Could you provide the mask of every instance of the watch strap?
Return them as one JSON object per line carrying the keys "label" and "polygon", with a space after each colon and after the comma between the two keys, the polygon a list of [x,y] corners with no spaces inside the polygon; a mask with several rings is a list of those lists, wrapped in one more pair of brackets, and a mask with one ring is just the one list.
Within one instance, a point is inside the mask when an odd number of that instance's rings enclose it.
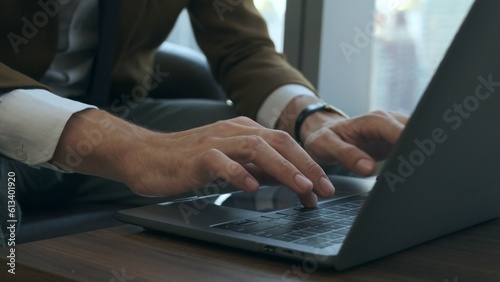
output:
{"label": "watch strap", "polygon": [[347,118],[348,118],[348,116],[340,110],[329,104],[322,102],[314,104],[310,105],[303,110],[301,111],[296,120],[295,125],[295,138],[298,143],[302,146],[303,146],[303,144],[300,137],[301,129],[302,124],[303,124],[307,117],[314,113],[319,111],[323,111],[335,113]]}

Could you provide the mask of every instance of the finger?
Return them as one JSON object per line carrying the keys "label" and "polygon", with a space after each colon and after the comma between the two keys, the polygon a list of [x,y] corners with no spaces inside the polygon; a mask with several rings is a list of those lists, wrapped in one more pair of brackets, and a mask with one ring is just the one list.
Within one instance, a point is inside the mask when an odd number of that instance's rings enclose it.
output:
{"label": "finger", "polygon": [[[332,131],[326,130],[321,133],[310,136],[306,141],[305,146],[309,150],[311,155],[316,156],[318,162],[327,163],[332,163],[332,161],[337,161],[350,170],[358,174],[365,176],[371,175],[375,172],[376,164],[374,159],[361,149],[354,145],[346,142]],[[308,143],[314,143],[314,146],[313,146]]]}
{"label": "finger", "polygon": [[272,147],[265,140],[259,136],[253,135],[247,136],[240,136],[228,138],[224,138],[222,141],[221,151],[232,159],[242,163],[252,163],[268,174],[276,179],[299,195],[311,193],[314,184],[308,179],[289,161],[285,158]]}
{"label": "finger", "polygon": [[[248,171],[262,183],[264,184],[273,185],[279,184],[279,182],[256,166],[252,164],[247,164],[243,166],[248,170],[246,171]],[[298,195],[299,198],[304,207],[311,208],[316,207],[317,203],[317,198],[316,194],[312,193],[307,193],[309,194]]]}
{"label": "finger", "polygon": [[389,112],[388,112],[391,116],[399,122],[405,125],[407,124],[409,118],[408,116],[397,112],[391,112],[393,111]]}
{"label": "finger", "polygon": [[[314,156],[321,156],[320,158],[327,161],[336,160],[351,170],[361,175],[366,176],[371,175],[375,172],[376,166],[375,160],[357,145],[365,144],[376,141],[392,145],[396,143],[404,127],[404,125],[388,113],[380,111],[376,111],[365,115],[338,123],[331,127],[329,131],[325,130],[318,133],[314,137],[307,140],[306,146]],[[329,154],[322,153],[319,149],[328,151]],[[307,143],[314,143],[314,146]],[[329,144],[327,148],[325,144]]]}
{"label": "finger", "polygon": [[290,137],[286,132],[277,130],[270,130],[261,132],[261,136],[279,153],[285,158],[295,165],[305,176],[313,182],[313,190],[319,197],[326,198],[331,196],[335,193],[335,188],[326,175],[322,168],[311,158],[309,154],[300,147],[297,142]]}
{"label": "finger", "polygon": [[299,198],[302,204],[305,208],[313,208],[317,206],[317,204],[318,200],[316,194],[312,193],[308,193],[310,194],[300,195],[299,194]]}
{"label": "finger", "polygon": [[263,185],[277,185],[281,184],[279,181],[264,171],[262,169],[251,163],[246,163],[248,164],[242,164],[245,169],[256,179]]}
{"label": "finger", "polygon": [[[312,180],[313,184],[313,191],[320,196],[325,198],[333,195],[335,190],[333,186],[324,172],[319,165],[315,163],[312,159],[286,132],[267,129],[261,126],[251,119],[242,117],[228,120],[227,123],[231,123],[233,127],[232,136],[245,135],[256,135],[262,138],[280,155],[289,162],[282,162],[285,166],[291,164],[297,168],[301,173],[300,175],[295,174],[292,180],[289,175],[284,175],[278,172],[270,176],[274,177],[284,184],[287,185],[280,177],[286,177],[289,181],[294,180],[298,185],[307,186],[306,183]],[[299,194],[308,192],[294,190],[293,186],[287,186]],[[265,157],[264,153],[261,154]]]}
{"label": "finger", "polygon": [[199,163],[201,170],[213,174],[216,178],[220,178],[230,183],[241,190],[248,192],[256,192],[259,188],[259,182],[240,164],[236,162],[217,149],[211,149],[200,156],[201,160]]}
{"label": "finger", "polygon": [[[373,113],[352,119],[344,121],[340,127],[339,125],[340,135],[344,140],[349,141],[349,139],[358,140],[362,139],[369,140],[380,140],[385,141],[390,144],[395,144],[404,128],[404,124],[400,122],[387,113],[380,111],[375,111]],[[359,135],[345,138],[344,137],[353,133]],[[334,129],[335,133],[339,131]],[[348,134],[343,134],[344,131]]]}

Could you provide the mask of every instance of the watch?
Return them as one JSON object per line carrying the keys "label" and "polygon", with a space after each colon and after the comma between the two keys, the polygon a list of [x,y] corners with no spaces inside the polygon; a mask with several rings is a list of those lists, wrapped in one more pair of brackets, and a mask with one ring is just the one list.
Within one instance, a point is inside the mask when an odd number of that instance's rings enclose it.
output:
{"label": "watch", "polygon": [[312,114],[318,111],[324,111],[338,114],[344,117],[348,118],[348,116],[340,110],[331,105],[328,104],[324,102],[314,104],[310,105],[303,110],[301,111],[296,120],[295,125],[295,138],[298,143],[302,146],[303,146],[303,144],[300,138],[300,133],[301,127],[306,118]]}

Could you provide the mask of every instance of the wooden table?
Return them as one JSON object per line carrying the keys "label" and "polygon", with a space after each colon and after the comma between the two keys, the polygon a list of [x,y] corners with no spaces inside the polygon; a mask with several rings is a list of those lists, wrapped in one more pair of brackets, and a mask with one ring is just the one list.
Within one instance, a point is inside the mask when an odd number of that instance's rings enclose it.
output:
{"label": "wooden table", "polygon": [[8,253],[6,249],[0,250],[0,281],[112,281],[116,282],[135,281],[331,281],[431,281],[439,282],[500,281],[500,218],[425,244],[344,272],[339,272],[329,269],[317,269],[303,268],[301,262],[289,261],[170,235],[149,231],[130,225],[126,225],[80,234],[20,245],[16,247],[16,275],[7,274],[6,257]]}

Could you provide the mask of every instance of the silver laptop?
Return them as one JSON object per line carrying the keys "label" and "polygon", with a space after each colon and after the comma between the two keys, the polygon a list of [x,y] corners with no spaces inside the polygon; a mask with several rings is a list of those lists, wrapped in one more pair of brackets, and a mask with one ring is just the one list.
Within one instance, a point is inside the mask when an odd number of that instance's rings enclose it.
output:
{"label": "silver laptop", "polygon": [[[178,201],[120,211],[118,215],[119,220],[152,229],[233,247],[301,261],[312,266],[318,265],[346,269],[402,250],[500,216],[500,174],[497,169],[500,158],[500,62],[500,0],[476,0],[417,107],[393,152],[376,180],[345,177],[331,177],[338,192],[332,199],[321,201],[316,209],[304,209],[291,191],[281,186],[264,187],[254,194],[239,192],[184,199]],[[216,185],[201,190],[224,192],[223,184]]]}

